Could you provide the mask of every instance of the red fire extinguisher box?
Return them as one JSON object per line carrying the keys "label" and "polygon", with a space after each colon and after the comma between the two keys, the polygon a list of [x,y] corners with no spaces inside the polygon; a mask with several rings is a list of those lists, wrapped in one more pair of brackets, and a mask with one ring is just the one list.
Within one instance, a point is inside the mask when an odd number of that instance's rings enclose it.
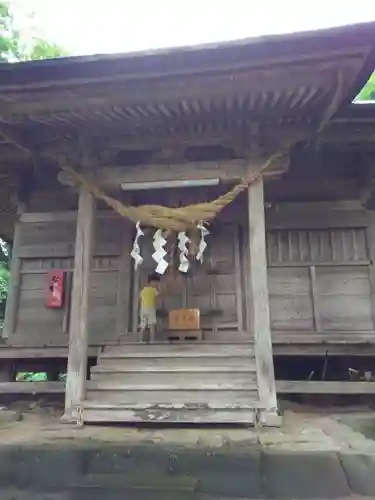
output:
{"label": "red fire extinguisher box", "polygon": [[48,273],[48,277],[46,295],[46,308],[58,309],[64,307],[64,296],[65,276],[65,272],[62,270],[53,270]]}

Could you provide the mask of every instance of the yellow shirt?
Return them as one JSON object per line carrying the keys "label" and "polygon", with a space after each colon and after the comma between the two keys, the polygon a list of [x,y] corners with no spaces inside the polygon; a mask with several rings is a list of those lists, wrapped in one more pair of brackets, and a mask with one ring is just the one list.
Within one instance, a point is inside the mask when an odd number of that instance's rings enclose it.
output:
{"label": "yellow shirt", "polygon": [[158,295],[158,292],[156,288],[149,286],[145,286],[142,290],[140,294],[141,308],[155,308],[156,310],[156,299]]}

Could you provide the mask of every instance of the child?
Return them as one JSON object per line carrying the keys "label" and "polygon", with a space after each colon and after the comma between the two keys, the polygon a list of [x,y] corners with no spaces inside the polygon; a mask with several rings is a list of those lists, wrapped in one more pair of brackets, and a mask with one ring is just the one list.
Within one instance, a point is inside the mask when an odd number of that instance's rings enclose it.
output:
{"label": "child", "polygon": [[140,327],[141,339],[143,342],[146,329],[149,328],[149,340],[154,342],[156,331],[156,308],[157,298],[159,294],[159,287],[160,277],[157,275],[153,274],[148,276],[148,283],[143,288],[140,293]]}

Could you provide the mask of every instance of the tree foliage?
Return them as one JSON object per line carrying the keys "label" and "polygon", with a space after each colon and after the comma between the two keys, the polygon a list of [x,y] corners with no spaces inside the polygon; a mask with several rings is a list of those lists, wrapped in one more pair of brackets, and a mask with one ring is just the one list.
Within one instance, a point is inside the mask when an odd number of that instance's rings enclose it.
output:
{"label": "tree foliage", "polygon": [[0,240],[0,325],[2,322],[4,317],[5,311],[5,305],[7,297],[8,291],[10,272],[9,268],[10,262],[10,247],[4,240]]}
{"label": "tree foliage", "polygon": [[[49,42],[37,36],[23,37],[21,31],[17,29],[15,18],[10,5],[9,0],[0,0],[0,62],[12,62],[60,57],[68,54],[58,45]],[[7,297],[10,271],[9,270],[11,251],[10,247],[4,240],[0,239],[0,325],[4,317],[6,297]]]}
{"label": "tree foliage", "polygon": [[[0,61],[6,61],[10,62],[54,58],[67,55],[66,51],[56,44],[45,40],[37,35],[33,35],[28,37],[24,37],[21,31],[17,28],[17,24],[9,0],[0,0]],[[30,14],[30,23],[32,19],[32,14]]]}
{"label": "tree foliage", "polygon": [[359,94],[357,98],[356,97],[356,101],[375,101],[375,72],[374,72],[365,86]]}

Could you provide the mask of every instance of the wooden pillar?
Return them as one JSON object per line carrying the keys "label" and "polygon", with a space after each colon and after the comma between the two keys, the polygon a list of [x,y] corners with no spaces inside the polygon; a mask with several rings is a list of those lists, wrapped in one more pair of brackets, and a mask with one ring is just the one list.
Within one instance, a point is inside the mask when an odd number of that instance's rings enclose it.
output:
{"label": "wooden pillar", "polygon": [[119,277],[117,301],[116,324],[117,337],[118,339],[122,338],[127,341],[129,340],[131,332],[130,318],[131,300],[130,290],[131,268],[131,259],[130,255],[132,248],[132,235],[130,223],[124,220],[123,226],[122,251],[119,257]]}
{"label": "wooden pillar", "polygon": [[249,260],[250,300],[249,308],[251,317],[251,324],[253,329],[259,399],[261,407],[264,411],[261,412],[261,420],[267,425],[268,416],[272,421],[277,415],[277,403],[273,362],[272,345],[270,322],[269,300],[267,278],[267,267],[264,202],[263,180],[251,185],[248,190],[249,245]]}
{"label": "wooden pillar", "polygon": [[2,334],[2,338],[8,338],[15,331],[17,324],[18,305],[19,301],[21,278],[21,260],[18,255],[19,254],[21,231],[21,223],[17,220],[15,227],[12,250],[10,273],[10,281],[6,305],[4,322]]}
{"label": "wooden pillar", "polygon": [[371,287],[372,309],[373,328],[375,331],[375,212],[369,210],[370,218],[370,223],[366,230],[367,245],[368,251],[368,257],[370,261],[369,274],[370,283]]}
{"label": "wooden pillar", "polygon": [[75,422],[77,418],[76,406],[85,399],[87,372],[88,330],[88,317],[89,285],[92,263],[92,253],[95,217],[95,199],[85,188],[81,188],[79,199],[78,213],[76,235],[73,280],[71,299],[71,313],[70,317],[68,363],[65,402],[65,412],[62,420]]}

